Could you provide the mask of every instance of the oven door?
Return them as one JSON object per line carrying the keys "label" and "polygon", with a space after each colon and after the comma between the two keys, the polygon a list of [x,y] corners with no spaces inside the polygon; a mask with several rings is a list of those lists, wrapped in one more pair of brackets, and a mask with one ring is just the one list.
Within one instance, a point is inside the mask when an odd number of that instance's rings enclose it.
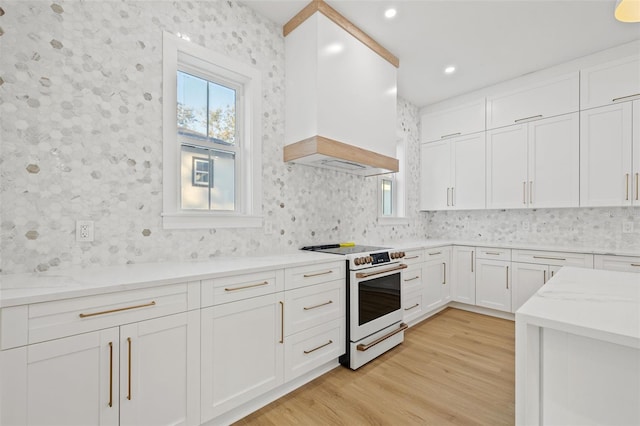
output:
{"label": "oven door", "polygon": [[356,342],[368,336],[402,320],[401,299],[401,271],[407,267],[403,264],[389,264],[358,271],[350,271],[350,341]]}

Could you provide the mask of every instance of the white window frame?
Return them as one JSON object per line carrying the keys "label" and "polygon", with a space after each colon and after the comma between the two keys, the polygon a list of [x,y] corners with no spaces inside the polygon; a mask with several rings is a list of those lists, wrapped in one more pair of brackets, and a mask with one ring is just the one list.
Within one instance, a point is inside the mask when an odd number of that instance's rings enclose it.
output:
{"label": "white window frame", "polygon": [[[164,31],[163,39],[163,229],[187,229],[249,227],[262,227],[262,91],[261,74],[258,69]],[[236,208],[235,212],[221,211],[198,211],[181,209],[180,200],[181,193],[179,160],[181,153],[181,144],[178,140],[176,115],[177,95],[177,70],[188,72],[192,70],[202,70],[198,75],[207,74],[241,85],[243,89],[242,111],[237,113],[241,119],[237,125],[242,126],[238,130],[242,137],[238,147],[240,160],[236,164]]]}
{"label": "white window frame", "polygon": [[[406,195],[406,169],[407,135],[403,133],[397,135],[396,153],[396,157],[399,161],[399,171],[395,173],[391,173],[378,176],[377,182],[378,188],[377,204],[378,206],[378,224],[383,225],[409,225],[409,219],[406,215],[407,196]],[[392,180],[392,215],[383,215],[383,208],[382,210],[383,199],[382,180]]]}

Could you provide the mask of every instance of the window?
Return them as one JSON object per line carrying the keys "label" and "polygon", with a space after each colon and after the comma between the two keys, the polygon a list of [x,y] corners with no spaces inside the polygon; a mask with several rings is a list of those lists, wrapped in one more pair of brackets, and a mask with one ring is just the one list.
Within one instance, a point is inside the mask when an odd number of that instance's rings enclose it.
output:
{"label": "window", "polygon": [[406,138],[405,134],[398,136],[396,148],[396,156],[399,161],[399,172],[380,176],[378,179],[378,184],[379,188],[378,193],[378,222],[383,225],[394,225],[409,224],[405,214],[406,197],[405,193],[406,147]]}
{"label": "window", "polygon": [[164,33],[163,46],[163,227],[172,228],[262,227],[261,208],[262,197],[261,178],[261,78],[258,70],[171,34]]}

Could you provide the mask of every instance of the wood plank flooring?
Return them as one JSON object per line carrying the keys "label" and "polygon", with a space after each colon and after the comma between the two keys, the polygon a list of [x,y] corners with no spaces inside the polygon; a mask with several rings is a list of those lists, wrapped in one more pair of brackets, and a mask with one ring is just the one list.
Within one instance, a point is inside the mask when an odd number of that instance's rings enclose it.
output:
{"label": "wood plank flooring", "polygon": [[404,343],[356,371],[337,368],[241,420],[237,425],[426,425],[513,425],[515,420],[515,339],[514,322],[450,308],[406,331]]}

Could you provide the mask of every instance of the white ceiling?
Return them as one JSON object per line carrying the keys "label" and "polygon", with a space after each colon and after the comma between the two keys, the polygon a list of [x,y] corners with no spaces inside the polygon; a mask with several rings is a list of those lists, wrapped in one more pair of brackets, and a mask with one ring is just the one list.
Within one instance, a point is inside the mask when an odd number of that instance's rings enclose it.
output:
{"label": "white ceiling", "polygon": [[[522,75],[634,40],[640,40],[640,23],[620,23],[613,18],[615,0],[339,0],[327,0],[330,5],[401,59],[398,74],[398,95],[420,107]],[[282,26],[311,0],[248,0],[241,2]],[[389,21],[382,14],[391,5],[398,10],[397,16]],[[445,75],[442,70],[448,65],[455,65],[458,70],[452,75]]]}

